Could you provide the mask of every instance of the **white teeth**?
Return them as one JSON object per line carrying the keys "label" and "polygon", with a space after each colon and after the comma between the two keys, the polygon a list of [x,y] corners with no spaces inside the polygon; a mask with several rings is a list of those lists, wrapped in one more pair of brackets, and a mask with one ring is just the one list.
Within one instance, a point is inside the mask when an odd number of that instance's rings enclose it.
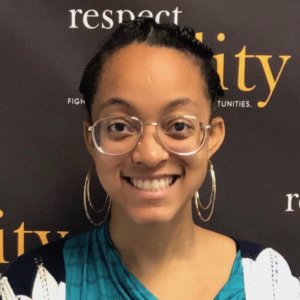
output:
{"label": "white teeth", "polygon": [[152,189],[156,189],[155,190],[159,189],[159,188],[162,184],[161,185],[161,181],[155,180],[152,182]]}
{"label": "white teeth", "polygon": [[150,180],[149,179],[145,180],[133,178],[130,178],[130,181],[133,186],[139,189],[145,190],[154,191],[165,189],[169,187],[172,183],[172,177],[165,177],[165,178]]}
{"label": "white teeth", "polygon": [[134,185],[141,189],[143,187],[143,183],[142,180],[137,180],[136,179],[137,183],[138,184]]}

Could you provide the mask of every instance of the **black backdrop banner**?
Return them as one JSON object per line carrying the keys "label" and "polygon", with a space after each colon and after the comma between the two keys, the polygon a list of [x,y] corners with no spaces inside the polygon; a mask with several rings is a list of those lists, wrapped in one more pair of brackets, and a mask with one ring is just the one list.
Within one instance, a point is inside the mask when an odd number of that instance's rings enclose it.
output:
{"label": "black backdrop banner", "polygon": [[[0,273],[19,255],[32,248],[64,236],[78,234],[91,228],[84,212],[82,197],[85,174],[92,163],[84,146],[82,122],[85,118],[84,101],[78,91],[78,86],[83,69],[91,56],[115,26],[123,20],[140,16],[150,16],[156,18],[157,22],[172,22],[193,27],[197,32],[197,37],[215,50],[215,59],[226,95],[218,104],[220,113],[226,121],[227,136],[223,147],[213,159],[216,171],[218,186],[215,214],[207,227],[229,235],[270,245],[283,254],[300,274],[300,262],[298,258],[300,251],[299,229],[300,221],[300,172],[299,151],[300,147],[299,96],[299,23],[300,2],[295,0],[284,1],[272,0],[220,1],[173,0],[159,1],[73,1],[16,1],[2,0],[0,6],[0,93],[1,186],[0,191]],[[105,200],[105,195],[99,186],[97,199],[99,203]]]}

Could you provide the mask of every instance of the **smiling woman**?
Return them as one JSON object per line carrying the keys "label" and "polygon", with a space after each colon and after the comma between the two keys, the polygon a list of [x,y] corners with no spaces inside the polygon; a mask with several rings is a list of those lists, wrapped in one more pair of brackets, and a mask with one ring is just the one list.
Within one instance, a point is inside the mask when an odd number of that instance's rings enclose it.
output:
{"label": "smiling woman", "polygon": [[[216,189],[215,175],[211,159],[222,144],[225,134],[224,120],[215,114],[214,106],[223,93],[219,78],[212,64],[212,51],[196,39],[193,30],[167,24],[157,24],[151,19],[140,18],[121,24],[88,65],[84,73],[80,88],[86,102],[89,118],[84,124],[84,131],[86,146],[94,162],[99,181],[107,193],[106,209],[111,218],[105,218],[99,227],[92,231],[74,238],[63,239],[27,253],[12,264],[1,281],[2,287],[1,291],[2,299],[14,299],[15,295],[22,299],[118,299],[300,299],[299,281],[292,274],[285,259],[274,250],[257,244],[238,240],[207,230],[194,224],[191,207],[193,202],[201,220],[208,221],[213,212]],[[212,179],[212,193],[208,207],[202,204],[198,192],[207,174],[207,170]],[[85,187],[86,204],[90,203],[88,174]],[[210,210],[207,217],[203,217],[203,210]]]}
{"label": "smiling woman", "polygon": [[[94,159],[98,176],[104,188],[113,200],[111,223],[134,220],[139,223],[150,222],[168,222],[184,213],[190,215],[184,219],[192,221],[190,205],[190,201],[204,179],[207,167],[207,155],[211,156],[221,143],[224,135],[224,126],[221,118],[213,119],[214,128],[209,141],[205,144],[210,121],[210,103],[203,78],[197,64],[187,55],[172,49],[137,43],[132,43],[114,54],[105,64],[91,108],[91,121],[96,123],[91,127],[93,140],[87,129],[86,138],[88,149]],[[167,190],[151,189],[160,179],[170,180],[171,184]],[[139,182],[141,188],[137,189],[132,182]],[[109,154],[114,156],[100,155],[98,150]],[[123,223],[119,225],[113,228],[123,227]],[[208,151],[199,151],[204,147]],[[115,102],[110,99],[120,99]],[[120,216],[115,220],[115,215]]]}

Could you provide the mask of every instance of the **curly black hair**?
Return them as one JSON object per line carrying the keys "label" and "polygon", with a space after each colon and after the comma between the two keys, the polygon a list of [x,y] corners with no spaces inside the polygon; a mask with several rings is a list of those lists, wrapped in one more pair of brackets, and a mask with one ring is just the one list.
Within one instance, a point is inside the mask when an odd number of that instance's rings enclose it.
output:
{"label": "curly black hair", "polygon": [[91,108],[98,85],[98,81],[105,63],[110,56],[118,50],[134,42],[157,46],[173,48],[192,56],[198,63],[200,71],[204,76],[207,87],[207,93],[211,103],[211,116],[213,117],[216,107],[217,99],[223,96],[224,92],[220,84],[220,79],[213,63],[213,51],[197,39],[196,39],[194,30],[190,28],[167,23],[161,24],[156,23],[154,19],[150,18],[143,18],[141,17],[134,20],[126,21],[120,24],[105,43],[100,50],[90,61],[84,70],[79,89],[85,100],[87,110],[90,118],[91,116]]}

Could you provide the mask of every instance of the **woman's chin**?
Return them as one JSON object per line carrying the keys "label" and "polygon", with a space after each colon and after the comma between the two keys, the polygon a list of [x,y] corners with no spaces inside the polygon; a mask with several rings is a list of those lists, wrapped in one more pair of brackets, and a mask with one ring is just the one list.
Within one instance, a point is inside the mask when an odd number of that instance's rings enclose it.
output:
{"label": "woman's chin", "polygon": [[140,210],[129,214],[130,217],[133,222],[134,223],[138,225],[142,225],[153,224],[151,225],[158,224],[156,225],[162,224],[160,225],[166,224],[170,222],[174,219],[175,213],[172,211],[165,209],[159,209],[155,208],[157,209],[147,209],[146,211]]}

